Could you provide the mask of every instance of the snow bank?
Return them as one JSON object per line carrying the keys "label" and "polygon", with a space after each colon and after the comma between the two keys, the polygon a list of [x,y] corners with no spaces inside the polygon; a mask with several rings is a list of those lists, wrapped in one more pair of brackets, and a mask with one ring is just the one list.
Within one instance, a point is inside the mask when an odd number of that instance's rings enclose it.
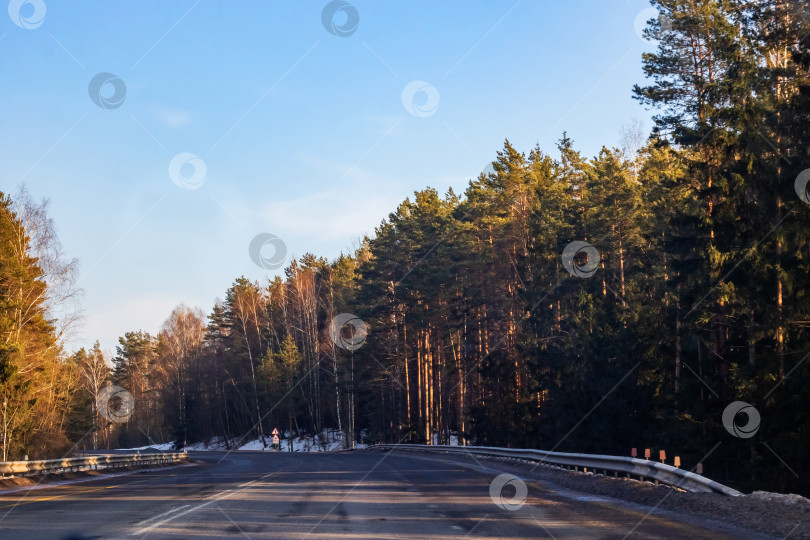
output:
{"label": "snow bank", "polygon": [[123,449],[116,449],[118,450],[141,451],[148,450],[152,450],[166,452],[174,452],[174,443],[163,443],[161,444],[156,444],[138,447]]}
{"label": "snow bank", "polygon": [[[280,435],[280,447],[282,451],[290,451],[290,444],[293,452],[329,452],[343,450],[342,432],[334,429],[326,429],[316,436],[307,435],[290,439],[290,434],[286,432]],[[228,446],[223,438],[218,437],[206,442],[197,442],[184,447],[179,451],[216,451],[227,450]],[[253,451],[271,451],[272,436],[265,436],[267,447],[264,446],[260,438],[242,443],[236,450]],[[150,449],[162,451],[175,451],[173,442],[118,450],[139,451]],[[354,448],[359,449],[367,448],[366,444],[356,443]],[[230,440],[231,446],[240,442],[234,438]]]}
{"label": "snow bank", "polygon": [[[458,446],[459,444],[458,437],[459,436],[450,434],[450,440],[449,445],[452,446]],[[435,445],[439,445],[439,435],[434,433],[433,438],[433,444]]]}
{"label": "snow bank", "polygon": [[758,499],[770,502],[779,502],[787,504],[793,504],[810,505],[810,500],[802,496],[795,494],[782,494],[763,491],[755,491],[750,494],[750,498]]}
{"label": "snow bank", "polygon": [[[330,452],[343,450],[343,435],[340,431],[333,429],[326,429],[316,436],[305,435],[305,436],[291,438],[288,432],[281,434],[280,439],[280,447],[282,451],[290,451],[290,445],[293,452],[321,452],[325,451]],[[253,450],[263,451],[264,447],[260,438],[241,445],[238,450]],[[272,436],[265,438],[269,448],[272,442]],[[366,444],[355,444],[355,448],[367,448]]]}

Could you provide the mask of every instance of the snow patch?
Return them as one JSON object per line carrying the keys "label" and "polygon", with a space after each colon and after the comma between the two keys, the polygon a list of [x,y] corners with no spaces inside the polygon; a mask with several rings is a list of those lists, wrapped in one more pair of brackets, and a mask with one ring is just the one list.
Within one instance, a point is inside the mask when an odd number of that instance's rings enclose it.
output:
{"label": "snow patch", "polygon": [[228,448],[224,439],[216,437],[206,442],[200,442],[192,443],[181,450],[187,452],[192,451],[210,451],[227,450]]}
{"label": "snow patch", "polygon": [[779,502],[792,505],[797,504],[806,505],[810,505],[810,500],[802,496],[795,494],[782,494],[763,491],[755,491],[750,494],[751,499],[752,498],[770,502]]}
{"label": "snow patch", "polygon": [[149,450],[164,451],[162,452],[170,451],[174,451],[174,443],[164,443],[160,444],[156,444],[138,447],[129,448],[125,449],[117,449],[119,450],[138,451]]}
{"label": "snow patch", "polygon": [[[339,451],[344,449],[342,432],[334,429],[326,429],[316,436],[306,435],[298,437],[292,437],[289,432],[282,433],[280,437],[280,447],[281,451],[290,452],[328,452]],[[265,449],[260,438],[241,445],[238,450],[245,450],[262,451]],[[368,445],[361,443],[356,443],[354,448],[359,449],[366,448]],[[272,441],[272,437],[265,437],[268,445],[267,450],[271,450],[270,446]]]}
{"label": "snow patch", "polygon": [[[288,452],[330,452],[344,450],[343,433],[335,429],[324,429],[317,436],[305,435],[293,438],[289,432],[282,433],[280,437],[280,450]],[[187,452],[214,451],[229,450],[224,438],[216,437],[209,441],[192,443],[179,450]],[[272,451],[272,436],[265,436],[266,448],[260,437],[243,443],[235,450],[254,451]],[[133,451],[143,451],[148,449],[162,451],[174,451],[174,443],[159,444],[118,450]],[[362,443],[355,443],[354,449],[365,449],[369,445]],[[234,444],[240,444],[239,439],[233,438],[229,440],[231,450]],[[361,440],[365,434],[361,432]],[[456,438],[454,444],[458,444]]]}
{"label": "snow patch", "polygon": [[[451,433],[450,438],[449,446],[459,446],[458,436],[456,435],[452,435]],[[434,433],[433,438],[433,444],[435,445],[444,444],[439,442],[439,435]]]}

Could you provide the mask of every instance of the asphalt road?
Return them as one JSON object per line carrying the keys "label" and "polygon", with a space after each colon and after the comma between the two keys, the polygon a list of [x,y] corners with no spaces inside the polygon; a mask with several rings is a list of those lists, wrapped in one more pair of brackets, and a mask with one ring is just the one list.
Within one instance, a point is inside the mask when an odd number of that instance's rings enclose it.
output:
{"label": "asphalt road", "polygon": [[506,505],[515,500],[516,487],[502,489],[504,499],[490,497],[490,485],[500,472],[440,458],[362,451],[348,453],[304,454],[245,452],[220,452],[192,453],[195,465],[152,470],[27,491],[0,493],[0,539],[108,538],[451,538],[475,537],[498,538],[618,538],[638,538],[728,538],[737,537],[697,522],[654,514],[642,520],[649,509],[566,492],[528,481],[524,503],[516,502],[514,510]]}

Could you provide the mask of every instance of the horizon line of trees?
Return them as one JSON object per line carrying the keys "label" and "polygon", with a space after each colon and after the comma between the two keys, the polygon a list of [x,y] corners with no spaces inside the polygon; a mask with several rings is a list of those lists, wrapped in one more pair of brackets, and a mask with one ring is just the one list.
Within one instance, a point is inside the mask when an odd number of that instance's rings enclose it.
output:
{"label": "horizon line of trees", "polygon": [[[650,137],[633,127],[625,131],[621,149],[603,147],[595,157],[584,158],[564,133],[552,156],[537,146],[523,153],[506,140],[488,172],[470,181],[463,195],[426,188],[400,204],[355,251],[331,261],[309,254],[291,261],[282,274],[262,283],[238,277],[210,313],[178,305],[156,336],[138,330],[124,333],[111,360],[97,346],[65,355],[45,299],[52,283],[32,243],[21,213],[8,197],[0,199],[0,288],[0,387],[15,416],[3,412],[3,456],[44,455],[67,446],[122,447],[174,440],[178,446],[218,438],[231,448],[253,438],[266,440],[274,426],[294,434],[316,434],[335,428],[349,448],[364,435],[368,441],[479,444],[627,455],[631,447],[665,449],[690,468],[702,461],[709,476],[740,488],[810,494],[804,451],[810,443],[809,344],[810,200],[803,175],[810,167],[810,19],[800,3],[783,0],[652,0],[663,17],[649,21],[646,33],[658,46],[641,57],[647,83],[633,88],[634,97],[657,112]],[[735,436],[723,422],[723,411],[735,400],[752,404],[762,419],[752,437]],[[96,404],[109,384],[127,389],[135,404],[122,421],[109,421]]]}

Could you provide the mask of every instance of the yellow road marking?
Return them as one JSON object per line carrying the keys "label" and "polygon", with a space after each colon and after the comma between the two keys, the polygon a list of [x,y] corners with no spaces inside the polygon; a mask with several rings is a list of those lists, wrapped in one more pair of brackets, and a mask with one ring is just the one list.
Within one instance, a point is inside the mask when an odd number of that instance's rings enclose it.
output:
{"label": "yellow road marking", "polygon": [[[107,489],[112,489],[123,486],[125,484],[116,484],[118,485],[105,486],[97,488],[89,489],[45,497],[41,497],[28,500],[22,500],[9,504],[0,507],[0,509],[12,508],[17,506],[53,500],[63,498],[72,495],[77,495],[99,491]],[[56,486],[52,489],[71,489],[72,486]],[[167,476],[175,476],[174,474]]]}

